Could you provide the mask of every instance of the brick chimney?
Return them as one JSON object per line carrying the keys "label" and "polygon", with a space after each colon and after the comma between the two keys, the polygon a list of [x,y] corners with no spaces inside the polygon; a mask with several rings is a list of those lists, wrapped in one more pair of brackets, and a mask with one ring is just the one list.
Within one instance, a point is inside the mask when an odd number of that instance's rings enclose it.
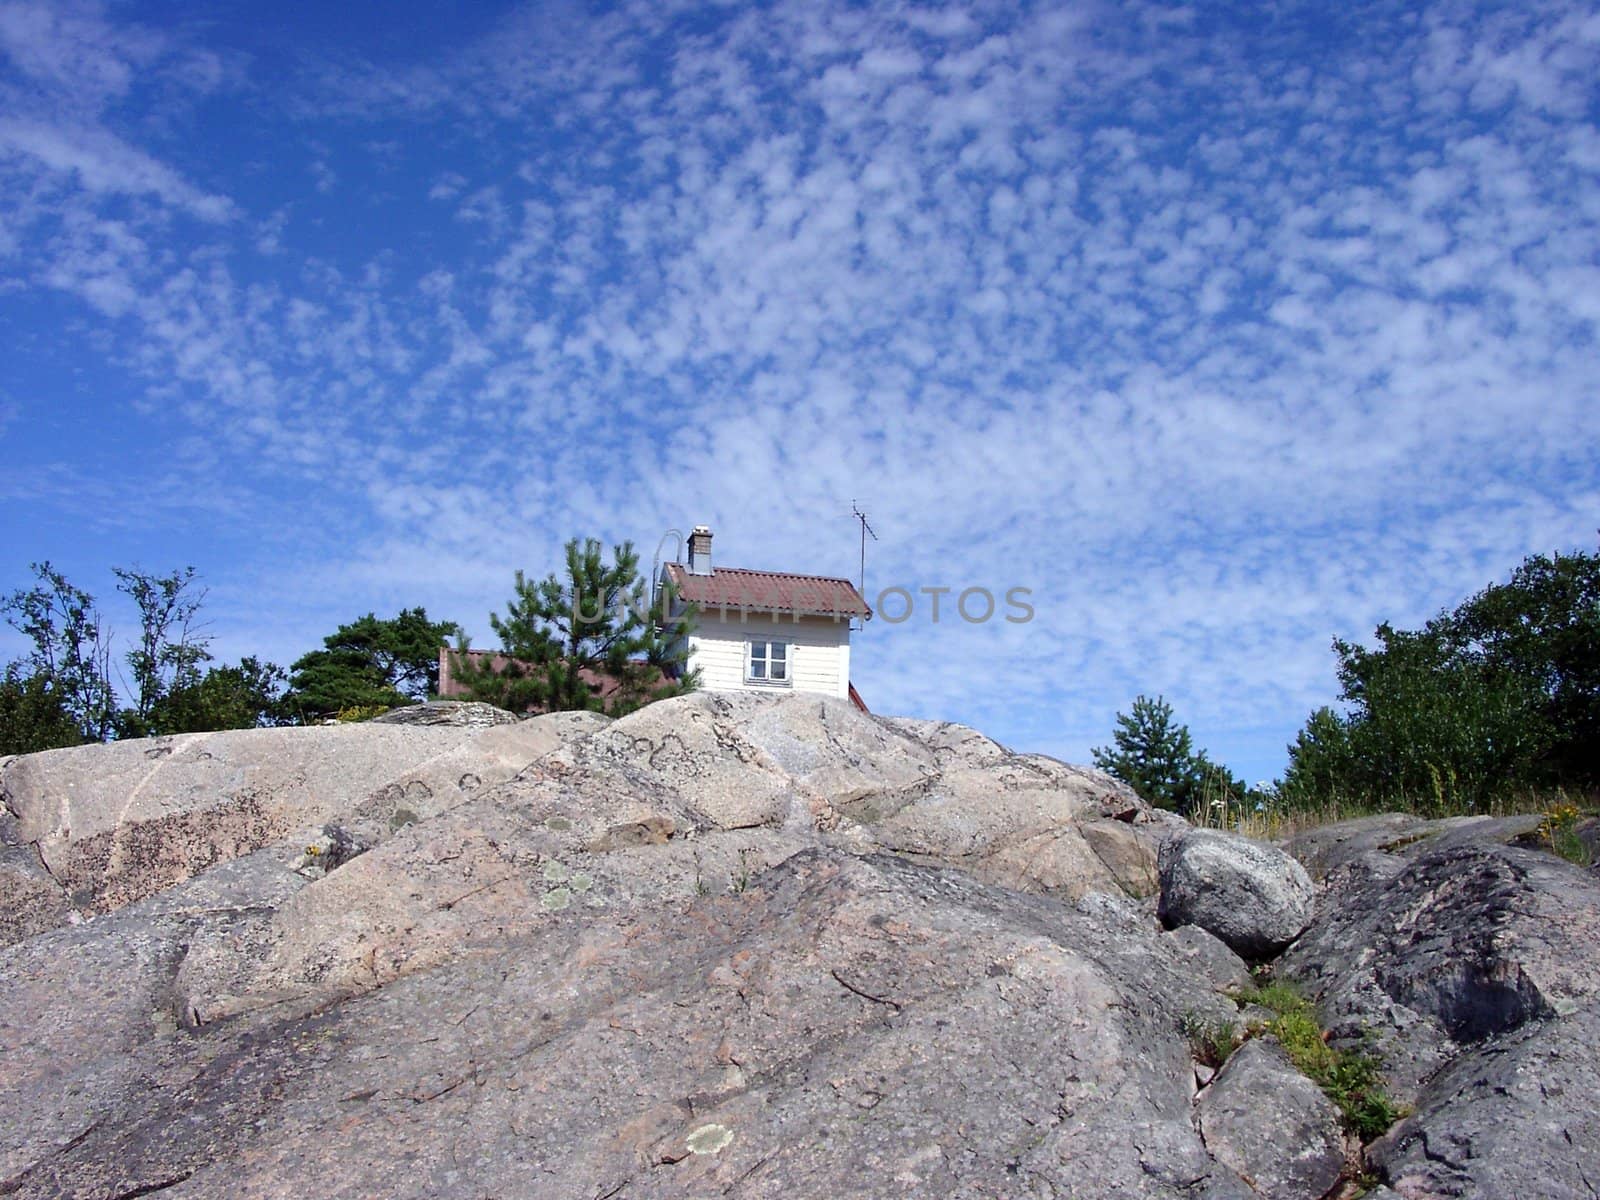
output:
{"label": "brick chimney", "polygon": [[688,540],[688,573],[694,575],[710,576],[713,572],[711,547],[712,543],[712,533],[706,525],[696,525]]}

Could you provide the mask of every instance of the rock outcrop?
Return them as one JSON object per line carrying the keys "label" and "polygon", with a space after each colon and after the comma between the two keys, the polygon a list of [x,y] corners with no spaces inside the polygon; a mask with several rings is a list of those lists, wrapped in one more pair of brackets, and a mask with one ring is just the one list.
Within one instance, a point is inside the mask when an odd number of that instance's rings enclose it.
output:
{"label": "rock outcrop", "polygon": [[435,725],[459,726],[469,728],[485,728],[498,725],[510,725],[518,723],[520,719],[516,714],[483,702],[439,700],[399,708],[373,718],[371,724]]}
{"label": "rock outcrop", "polygon": [[6,1059],[7,1089],[34,1136],[4,1173],[17,1196],[128,1195],[167,1183],[176,1195],[289,1195],[311,1178],[323,1194],[639,1196],[973,1194],[975,1185],[1036,1193],[1240,1197],[1250,1194],[1208,1156],[1191,1122],[1187,1049],[1167,1013],[1232,1010],[1227,1000],[1196,986],[1158,936],[1118,901],[1074,909],[898,859],[811,849],[754,878],[744,891],[681,904],[546,912],[537,931],[473,949],[330,1009],[258,1010],[229,1022],[162,1032],[149,1026],[178,953],[178,917],[143,902],[102,921],[29,942],[30,994],[5,996],[5,1012],[27,1012],[58,987],[113,972],[123,985],[35,1023],[25,1060]]}
{"label": "rock outcrop", "polygon": [[0,907],[0,939],[7,940],[79,916],[99,915],[162,890],[222,862],[286,839],[313,838],[327,821],[341,820],[370,842],[408,824],[447,810],[483,788],[510,778],[564,741],[604,725],[603,716],[563,713],[509,725],[404,725],[367,723],[292,729],[256,729],[116,742],[12,758],[0,765],[0,840],[4,845],[0,876],[8,885]]}
{"label": "rock outcrop", "polygon": [[[1322,917],[1279,962],[1278,972],[1314,993],[1335,1038],[1351,1045],[1370,1044],[1382,1058],[1391,1093],[1414,1111],[1371,1150],[1372,1161],[1402,1196],[1591,1197],[1600,1181],[1600,1029],[1600,879],[1545,852],[1506,844],[1522,821],[1484,819],[1400,824],[1387,830],[1376,847],[1342,854],[1326,881]],[[1371,819],[1338,840],[1341,846],[1370,843]],[[1341,832],[1335,827],[1317,839],[1326,847]]]}
{"label": "rock outcrop", "polygon": [[[33,756],[0,764],[4,795],[1,916],[14,943],[0,950],[0,1194],[27,1197],[511,1196],[1117,1196],[1191,1200],[1334,1194],[1349,1174],[1328,1101],[1267,1042],[1247,1042],[1214,1079],[1194,1062],[1193,1030],[1239,1028],[1248,968],[1203,922],[1166,930],[1155,912],[1160,847],[1188,829],[1099,773],[1011,751],[959,725],[871,718],[831,699],[692,695],[613,721],[568,713],[511,724],[412,723],[215,735]],[[1593,1113],[1593,877],[1525,850],[1464,842],[1438,862],[1406,859],[1413,882],[1383,864],[1406,851],[1365,850],[1331,869],[1312,924],[1273,969],[1316,994],[1341,1039],[1373,1026],[1417,1110],[1371,1149],[1367,1164],[1402,1196],[1578,1195],[1576,1180],[1600,1177]],[[1501,978],[1523,1006],[1455,1004],[1448,992]],[[1298,891],[1287,890],[1287,916],[1261,891],[1256,924],[1303,921]],[[234,822],[229,798],[249,787],[260,827]],[[1545,1157],[1568,1145],[1566,1161],[1539,1178],[1517,1138]],[[175,838],[172,853],[139,857],[125,847]],[[1404,1035],[1428,1029],[1408,1076]]]}

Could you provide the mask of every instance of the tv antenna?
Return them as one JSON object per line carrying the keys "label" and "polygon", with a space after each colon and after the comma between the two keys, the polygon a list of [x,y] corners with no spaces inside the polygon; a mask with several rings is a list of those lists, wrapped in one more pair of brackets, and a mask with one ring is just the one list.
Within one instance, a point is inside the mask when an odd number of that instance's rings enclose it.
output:
{"label": "tv antenna", "polygon": [[860,523],[860,593],[865,600],[865,553],[867,537],[869,533],[874,541],[879,540],[875,532],[870,526],[867,515],[859,509],[855,500],[852,500],[852,515]]}

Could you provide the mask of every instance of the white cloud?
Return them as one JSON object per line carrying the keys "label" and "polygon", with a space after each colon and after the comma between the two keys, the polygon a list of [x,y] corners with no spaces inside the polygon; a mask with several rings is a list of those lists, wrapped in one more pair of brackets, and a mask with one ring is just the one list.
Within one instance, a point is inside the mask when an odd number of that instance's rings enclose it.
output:
{"label": "white cloud", "polygon": [[27,121],[0,119],[0,152],[25,155],[54,172],[71,175],[87,191],[131,195],[151,195],[207,221],[225,221],[233,214],[233,205],[227,198],[203,193],[180,178],[173,170],[102,130],[85,129],[69,130]]}
{"label": "white cloud", "polygon": [[1535,551],[1589,536],[1600,405],[1592,370],[1600,219],[1592,129],[1575,106],[1600,58],[1582,15],[1550,9],[1516,22],[1446,6],[1322,48],[1313,68],[1294,45],[1226,20],[1168,22],[1161,11],[917,9],[894,14],[794,3],[724,13],[685,33],[668,7],[638,3],[588,24],[543,6],[510,17],[479,44],[437,63],[320,65],[283,104],[319,132],[296,177],[361,178],[351,142],[373,121],[405,128],[391,195],[335,213],[306,195],[173,245],[159,216],[106,211],[130,195],[212,219],[250,208],[249,189],[230,185],[232,206],[116,136],[7,119],[0,142],[77,185],[71,197],[27,193],[15,240],[34,280],[127,327],[113,355],[130,377],[154,381],[227,464],[317,489],[336,479],[343,507],[317,508],[318,538],[262,549],[263,586],[291,589],[311,626],[414,594],[478,628],[519,565],[539,570],[574,532],[651,543],[665,526],[711,521],[723,562],[854,574],[853,499],[881,531],[868,570],[875,584],[1033,587],[1039,616],[1027,627],[873,626],[859,645],[863,689],[881,707],[980,720],[1004,735],[1081,758],[1136,692],[1165,692],[1221,746],[1269,743],[1334,691],[1327,639],[1428,616]]}

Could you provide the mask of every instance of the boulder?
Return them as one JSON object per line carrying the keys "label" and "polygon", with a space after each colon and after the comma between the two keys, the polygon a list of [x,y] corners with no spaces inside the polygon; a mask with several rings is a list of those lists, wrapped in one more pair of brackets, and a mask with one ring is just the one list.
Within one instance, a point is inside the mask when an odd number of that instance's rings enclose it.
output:
{"label": "boulder", "polygon": [[1222,941],[1198,925],[1183,925],[1169,931],[1166,935],[1179,950],[1188,957],[1195,970],[1217,991],[1231,993],[1241,992],[1252,984],[1252,978],[1248,965]]}
{"label": "boulder", "polygon": [[1168,927],[1193,924],[1208,930],[1244,958],[1265,959],[1280,953],[1307,927],[1314,912],[1315,888],[1303,867],[1286,853],[1274,847],[1244,837],[1208,829],[1191,829],[1165,842],[1159,853],[1160,892],[1159,915]]}
{"label": "boulder", "polygon": [[1320,1200],[1334,1189],[1345,1173],[1346,1157],[1338,1110],[1317,1085],[1300,1073],[1273,1038],[1251,1039],[1233,1053],[1196,1102],[1200,1129],[1210,1154],[1241,1176],[1263,1200]]}
{"label": "boulder", "polygon": [[497,725],[514,725],[521,719],[515,714],[484,702],[436,700],[392,710],[371,720],[375,724],[445,725],[472,728],[485,728]]}

